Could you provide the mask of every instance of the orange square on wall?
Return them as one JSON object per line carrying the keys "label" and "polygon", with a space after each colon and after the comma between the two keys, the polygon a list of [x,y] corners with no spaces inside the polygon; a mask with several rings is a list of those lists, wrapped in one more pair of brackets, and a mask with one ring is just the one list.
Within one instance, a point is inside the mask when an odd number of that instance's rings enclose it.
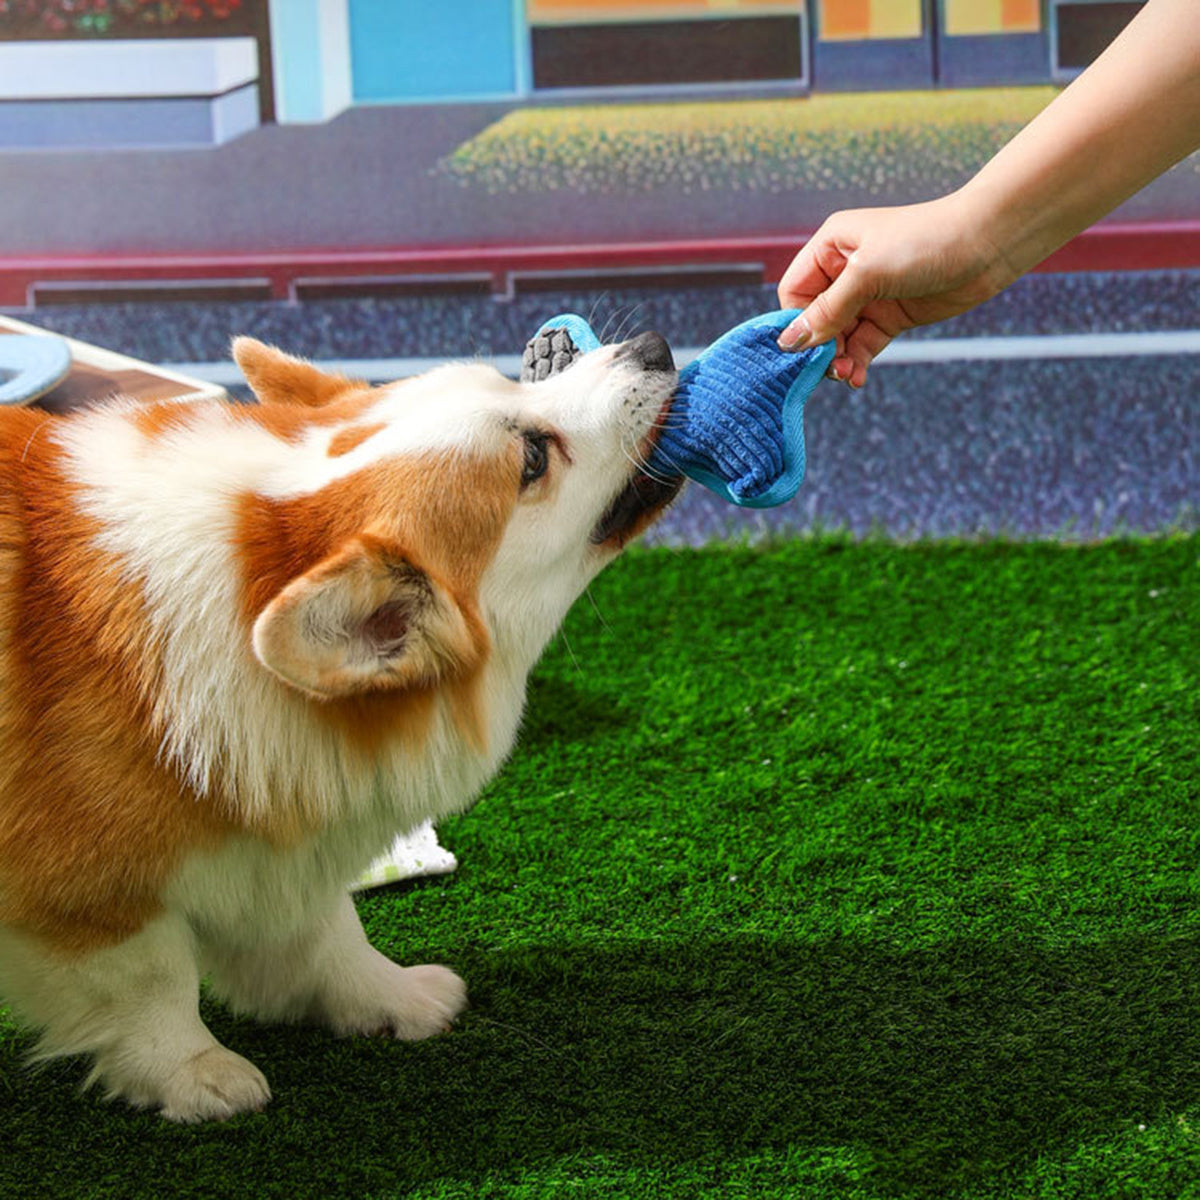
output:
{"label": "orange square on wall", "polygon": [[823,0],[820,6],[821,19],[820,31],[822,38],[835,39],[866,38],[870,31],[870,0]]}
{"label": "orange square on wall", "polygon": [[1001,0],[1001,28],[1007,32],[1037,32],[1041,26],[1038,0]]}

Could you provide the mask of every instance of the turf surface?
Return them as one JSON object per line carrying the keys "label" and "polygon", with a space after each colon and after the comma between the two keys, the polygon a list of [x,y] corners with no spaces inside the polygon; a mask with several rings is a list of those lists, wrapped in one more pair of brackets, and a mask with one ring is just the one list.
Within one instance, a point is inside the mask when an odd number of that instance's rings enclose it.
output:
{"label": "turf surface", "polygon": [[1200,537],[1086,546],[795,542],[764,550],[634,551],[596,582],[535,676],[525,737],[512,763],[474,811],[442,828],[463,863],[457,875],[367,895],[360,905],[374,942],[405,961],[444,960],[466,976],[474,1005],[452,1034],[419,1045],[335,1040],[316,1030],[261,1028],[204,1004],[216,1036],[263,1067],[276,1093],[268,1111],[215,1127],[181,1128],[76,1094],[78,1063],[25,1075],[20,1036],[0,1026],[1,1193],[6,1196],[501,1197],[1183,1197],[1200,1195],[1200,854],[1196,627],[1200,609]]}

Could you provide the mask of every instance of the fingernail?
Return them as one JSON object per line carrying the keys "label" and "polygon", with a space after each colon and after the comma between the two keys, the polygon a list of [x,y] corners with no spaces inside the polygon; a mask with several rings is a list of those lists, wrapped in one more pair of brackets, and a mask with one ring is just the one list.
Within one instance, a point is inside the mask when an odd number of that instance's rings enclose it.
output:
{"label": "fingernail", "polygon": [[831,364],[826,372],[826,377],[831,380],[840,382],[841,377],[838,373],[836,368]]}
{"label": "fingernail", "polygon": [[807,319],[803,316],[799,316],[778,338],[778,346],[785,351],[795,351],[806,345],[813,335]]}

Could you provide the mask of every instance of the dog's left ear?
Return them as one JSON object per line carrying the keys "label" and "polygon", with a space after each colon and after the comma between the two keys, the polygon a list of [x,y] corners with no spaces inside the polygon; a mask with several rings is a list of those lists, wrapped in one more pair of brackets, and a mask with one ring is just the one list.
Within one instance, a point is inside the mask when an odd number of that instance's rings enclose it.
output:
{"label": "dog's left ear", "polygon": [[252,338],[243,336],[235,339],[232,344],[232,355],[260,401],[294,403],[312,406],[322,405],[348,390],[366,385],[340,375],[327,373],[312,364]]}
{"label": "dog's left ear", "polygon": [[316,697],[328,699],[374,690],[431,685],[480,663],[487,648],[487,635],[478,616],[465,610],[448,589],[415,564],[400,549],[362,533],[341,550],[287,585],[258,616],[253,628],[253,648],[258,660],[286,683]]}

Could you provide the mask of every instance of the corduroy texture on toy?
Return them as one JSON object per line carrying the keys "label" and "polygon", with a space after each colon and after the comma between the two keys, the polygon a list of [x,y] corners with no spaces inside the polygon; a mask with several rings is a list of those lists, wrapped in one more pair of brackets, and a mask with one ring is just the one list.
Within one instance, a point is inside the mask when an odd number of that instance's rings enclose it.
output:
{"label": "corduroy texture on toy", "polygon": [[[803,479],[805,467],[803,412],[805,402],[829,366],[836,350],[832,341],[796,354],[779,350],[777,336],[799,315],[799,310],[783,310],[751,318],[724,335],[679,372],[679,384],[664,426],[647,465],[652,473],[674,477],[686,475],[739,507],[772,507],[793,498]],[[554,374],[600,344],[587,322],[576,314],[565,314],[547,321],[526,347],[521,378],[532,381]]]}

